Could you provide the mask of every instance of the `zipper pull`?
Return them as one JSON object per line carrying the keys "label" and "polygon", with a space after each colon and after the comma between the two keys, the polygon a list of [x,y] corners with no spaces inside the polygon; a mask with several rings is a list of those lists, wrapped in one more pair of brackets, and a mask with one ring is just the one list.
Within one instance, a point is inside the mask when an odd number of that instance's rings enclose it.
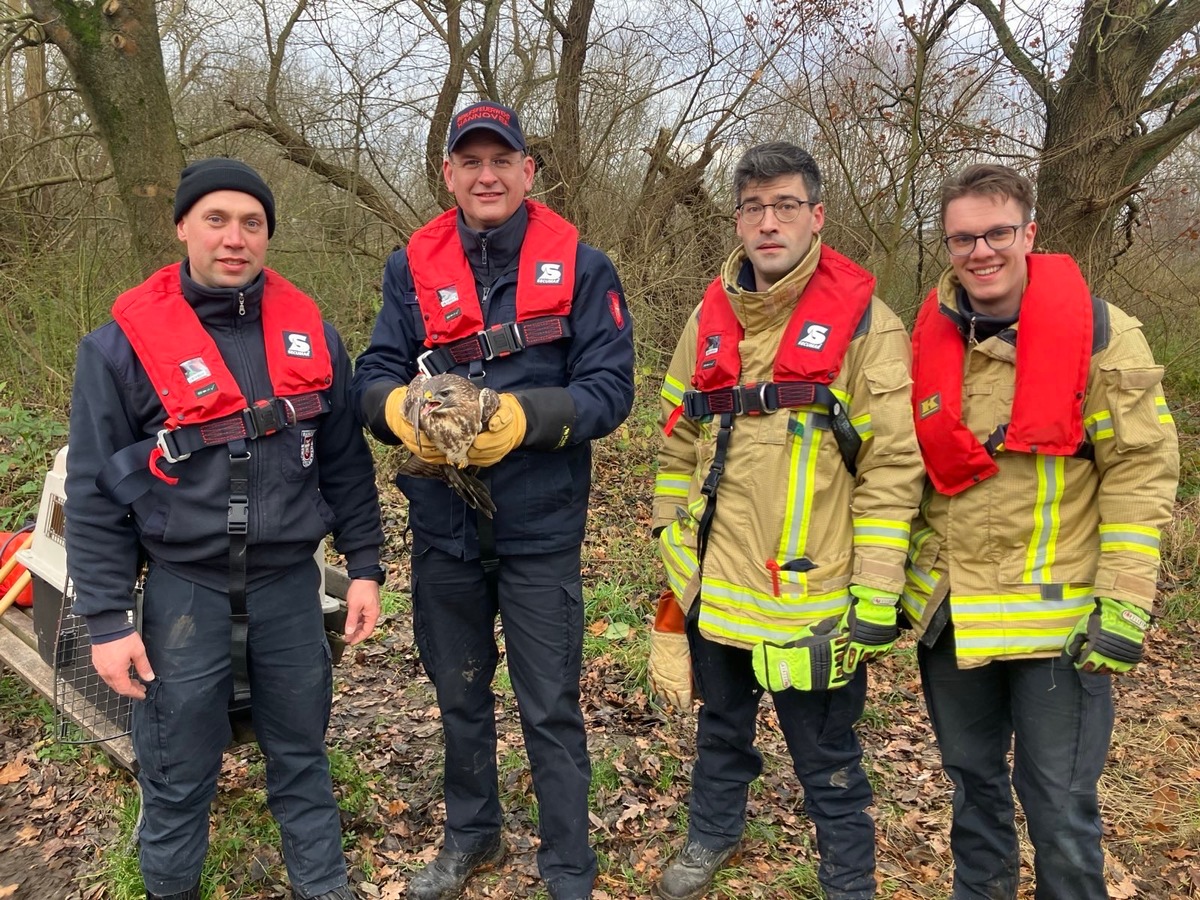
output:
{"label": "zipper pull", "polygon": [[482,264],[485,270],[488,268],[488,239],[484,236],[481,240],[481,250]]}
{"label": "zipper pull", "polygon": [[246,313],[246,310],[244,294],[245,293],[239,292],[239,298],[238,315],[244,317]]}
{"label": "zipper pull", "polygon": [[972,315],[969,321],[968,345],[972,347],[976,346],[978,342],[975,335],[976,321],[976,316]]}

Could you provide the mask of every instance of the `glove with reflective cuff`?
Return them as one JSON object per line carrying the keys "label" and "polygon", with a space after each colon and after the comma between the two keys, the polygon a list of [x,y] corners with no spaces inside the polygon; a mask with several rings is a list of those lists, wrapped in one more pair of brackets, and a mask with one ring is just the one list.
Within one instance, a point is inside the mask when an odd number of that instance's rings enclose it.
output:
{"label": "glove with reflective cuff", "polygon": [[834,616],[800,630],[795,639],[785,644],[760,643],[752,650],[752,665],[758,683],[773,693],[793,688],[807,691],[836,689],[848,684],[849,676],[841,667],[847,640],[846,634],[839,629],[839,618]]}
{"label": "glove with reflective cuff", "polygon": [[468,452],[468,459],[471,464],[482,466],[493,466],[517,447],[539,450],[554,450],[566,445],[570,438],[575,416],[574,402],[567,390],[561,386],[500,393],[500,406],[477,437]]}
{"label": "glove with reflective cuff", "polygon": [[840,621],[840,629],[846,633],[848,641],[842,666],[848,676],[855,672],[859,663],[882,656],[891,651],[898,636],[897,611],[899,595],[874,588],[852,584],[849,589],[854,599]]}
{"label": "glove with reflective cuff", "polygon": [[651,632],[648,665],[648,675],[651,689],[677,709],[686,710],[691,708],[693,697],[690,652],[685,630],[685,620],[683,611],[673,593],[667,588],[659,598],[656,618]]}
{"label": "glove with reflective cuff", "polygon": [[392,390],[387,397],[384,412],[387,427],[404,445],[413,455],[428,463],[436,465],[447,464],[448,460],[429,440],[420,440],[414,427],[404,413],[404,407],[408,386],[401,386]]}
{"label": "glove with reflective cuff", "polygon": [[1134,604],[1098,596],[1094,609],[1080,619],[1068,637],[1066,644],[1066,653],[1073,658],[1076,669],[1101,674],[1118,674],[1130,671],[1143,658],[1145,634],[1152,621],[1150,614]]}

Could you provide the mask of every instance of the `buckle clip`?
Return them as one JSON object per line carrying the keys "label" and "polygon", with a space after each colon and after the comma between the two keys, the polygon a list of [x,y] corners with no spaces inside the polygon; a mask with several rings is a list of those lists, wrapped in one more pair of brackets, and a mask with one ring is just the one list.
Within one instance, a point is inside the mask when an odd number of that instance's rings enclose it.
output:
{"label": "buckle clip", "polygon": [[248,531],[248,497],[244,495],[230,496],[228,511],[227,533],[231,535],[245,535]]}
{"label": "buckle clip", "polygon": [[769,381],[762,383],[750,383],[742,386],[736,393],[736,404],[738,413],[755,416],[772,411],[768,403],[767,392],[771,384]]}
{"label": "buckle clip", "polygon": [[242,417],[247,437],[251,440],[272,434],[294,423],[295,411],[290,402],[292,423],[288,421],[287,410],[281,418],[280,410],[276,405],[277,399],[260,400],[243,410]]}
{"label": "buckle clip", "polygon": [[417,367],[419,372],[427,377],[433,377],[436,373],[429,369],[427,364],[429,359],[434,352],[432,348],[420,354],[417,359]]}
{"label": "buckle clip", "polygon": [[479,332],[478,334],[484,353],[484,359],[489,361],[499,357],[503,357],[524,349],[524,342],[514,323],[503,323]]}
{"label": "buckle clip", "polygon": [[170,438],[171,430],[164,428],[158,432],[157,437],[156,444],[162,455],[162,458],[168,463],[176,463],[190,458],[191,453],[186,453],[175,455],[170,448]]}

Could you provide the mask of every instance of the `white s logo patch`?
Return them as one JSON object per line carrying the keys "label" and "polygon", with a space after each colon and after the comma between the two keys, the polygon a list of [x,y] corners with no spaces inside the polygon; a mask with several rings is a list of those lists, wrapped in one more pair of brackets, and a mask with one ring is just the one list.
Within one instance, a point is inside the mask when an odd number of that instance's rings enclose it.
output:
{"label": "white s logo patch", "polygon": [[284,336],[287,343],[286,350],[286,354],[291,357],[308,358],[312,358],[312,348],[310,339],[307,334],[294,332],[285,332]]}

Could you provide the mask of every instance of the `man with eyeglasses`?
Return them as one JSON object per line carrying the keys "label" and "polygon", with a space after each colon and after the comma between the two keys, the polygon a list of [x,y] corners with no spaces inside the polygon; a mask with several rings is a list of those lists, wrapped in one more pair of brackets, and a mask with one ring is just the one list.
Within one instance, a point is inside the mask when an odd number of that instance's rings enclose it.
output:
{"label": "man with eyeglasses", "polygon": [[897,611],[910,525],[919,498],[922,472],[909,409],[909,341],[899,318],[873,294],[874,277],[821,242],[825,217],[819,169],[806,150],[779,141],[750,148],[734,168],[735,226],[740,242],[684,327],[662,389],[663,439],[652,516],[671,590],[660,601],[648,668],[654,688],[679,709],[691,707],[693,680],[701,699],[686,844],[655,885],[656,897],[689,900],[706,895],[717,872],[734,861],[745,826],[748,786],[762,771],[762,759],[754,744],[758,706],[769,690],[804,796],[804,810],[816,827],[820,886],[829,900],[864,900],[876,895],[871,787],[861,764],[862,749],[853,727],[865,707],[868,660],[888,652],[896,639]]}
{"label": "man with eyeglasses", "polygon": [[[914,417],[929,480],[913,533],[902,607],[919,636],[918,657],[926,701],[953,791],[954,900],[1011,900],[1017,896],[1020,862],[1012,791],[1017,789],[1034,849],[1035,895],[1040,900],[1100,900],[1106,896],[1097,787],[1113,728],[1112,675],[1128,672],[1141,659],[1156,592],[1161,529],[1169,522],[1178,478],[1178,442],[1155,363],[1137,320],[1093,296],[1070,256],[1034,253],[1033,184],[1004,165],[967,167],[942,185],[941,215],[950,264],[924,304],[914,330]],[[1011,779],[1006,755],[1015,752]]]}
{"label": "man with eyeglasses", "polygon": [[497,614],[502,622],[507,667],[518,705],[539,811],[539,868],[553,900],[589,899],[598,866],[588,841],[590,768],[579,692],[584,616],[580,563],[591,476],[590,442],[613,431],[629,414],[633,398],[632,324],[616,271],[605,254],[579,241],[575,227],[541,203],[526,199],[536,173],[516,111],[490,100],[461,109],[451,120],[443,176],[458,205],[422,227],[386,262],[382,306],[369,347],[359,358],[353,385],[365,423],[382,442],[403,445],[426,463],[445,464],[447,459],[418,437],[403,412],[408,384],[417,373],[454,373],[500,393],[500,405],[467,453],[496,505],[493,517],[476,513],[444,481],[399,473],[395,481],[409,502],[414,630],[422,662],[435,687],[445,742],[444,783],[446,815],[443,848],[409,883],[406,896],[415,900],[444,900],[459,896],[472,873],[498,864],[505,852],[498,784],[495,700],[491,686],[499,655],[494,632]]}

